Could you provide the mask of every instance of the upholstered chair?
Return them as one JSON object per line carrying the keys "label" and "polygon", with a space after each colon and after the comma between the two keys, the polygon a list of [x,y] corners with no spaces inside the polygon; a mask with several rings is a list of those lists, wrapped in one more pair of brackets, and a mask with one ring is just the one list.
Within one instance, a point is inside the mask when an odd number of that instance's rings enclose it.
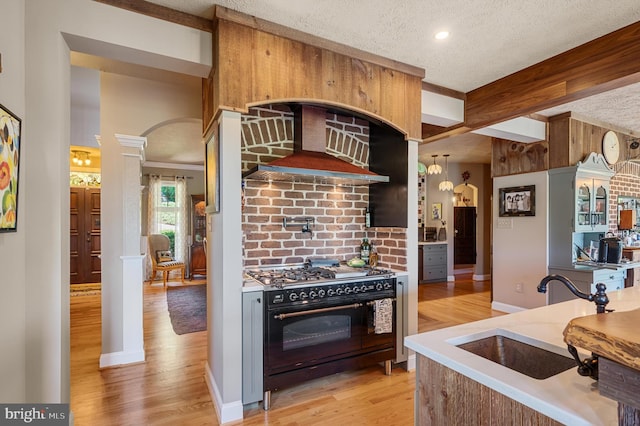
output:
{"label": "upholstered chair", "polygon": [[181,282],[184,283],[185,269],[185,263],[180,261],[175,260],[170,251],[170,240],[166,235],[160,234],[153,234],[148,236],[149,256],[151,257],[152,265],[152,269],[151,284],[154,280],[158,271],[162,271],[163,275],[163,283],[165,287],[167,286],[168,276],[171,271],[175,270],[179,270],[180,274]]}

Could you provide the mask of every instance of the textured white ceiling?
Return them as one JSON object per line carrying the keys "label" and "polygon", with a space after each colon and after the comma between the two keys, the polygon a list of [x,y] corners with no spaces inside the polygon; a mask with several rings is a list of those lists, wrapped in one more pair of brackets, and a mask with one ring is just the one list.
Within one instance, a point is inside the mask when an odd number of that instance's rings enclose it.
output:
{"label": "textured white ceiling", "polygon": [[[384,0],[222,0],[149,0],[154,3],[202,17],[211,18],[216,4],[340,43],[425,69],[426,75],[424,81],[464,92],[474,89],[603,35],[640,20],[640,0],[404,0],[400,1]],[[640,84],[541,112],[546,117],[571,110],[640,134]],[[450,153],[450,162],[490,162],[490,139],[479,135],[463,135],[419,146],[420,158],[427,162],[432,154]],[[444,28],[452,33],[448,40],[436,41],[432,35]]]}

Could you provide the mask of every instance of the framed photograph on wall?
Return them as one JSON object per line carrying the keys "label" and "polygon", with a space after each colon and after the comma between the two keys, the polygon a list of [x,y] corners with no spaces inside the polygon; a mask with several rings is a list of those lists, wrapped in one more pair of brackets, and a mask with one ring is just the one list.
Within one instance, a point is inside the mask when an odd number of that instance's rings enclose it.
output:
{"label": "framed photograph on wall", "polygon": [[206,213],[216,213],[220,211],[219,191],[219,168],[220,164],[219,151],[218,127],[214,124],[214,130],[210,134],[209,138],[206,142],[205,163],[205,181],[206,203]]}
{"label": "framed photograph on wall", "polygon": [[442,203],[432,203],[431,215],[431,219],[434,220],[441,220],[442,218]]}
{"label": "framed photograph on wall", "polygon": [[18,204],[18,194],[21,137],[21,119],[19,118],[6,108],[0,104],[0,232],[17,232]]}
{"label": "framed photograph on wall", "polygon": [[529,186],[524,186],[504,188],[499,188],[499,216],[502,217],[525,216],[535,216],[535,185],[531,185]]}

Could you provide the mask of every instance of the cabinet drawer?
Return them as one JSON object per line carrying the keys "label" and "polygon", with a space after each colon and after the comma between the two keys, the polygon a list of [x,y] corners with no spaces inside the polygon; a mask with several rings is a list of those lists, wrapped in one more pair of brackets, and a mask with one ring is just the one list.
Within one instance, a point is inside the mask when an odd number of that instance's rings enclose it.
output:
{"label": "cabinet drawer", "polygon": [[434,244],[432,245],[423,245],[423,248],[425,255],[429,254],[440,253],[444,253],[446,254],[447,249],[447,245],[445,244]]}
{"label": "cabinet drawer", "polygon": [[447,261],[446,256],[446,252],[444,253],[425,253],[424,260],[424,265],[427,266],[440,265],[445,264],[446,266]]}
{"label": "cabinet drawer", "polygon": [[446,281],[447,277],[447,270],[446,265],[439,267],[435,267],[425,268],[425,281]]}

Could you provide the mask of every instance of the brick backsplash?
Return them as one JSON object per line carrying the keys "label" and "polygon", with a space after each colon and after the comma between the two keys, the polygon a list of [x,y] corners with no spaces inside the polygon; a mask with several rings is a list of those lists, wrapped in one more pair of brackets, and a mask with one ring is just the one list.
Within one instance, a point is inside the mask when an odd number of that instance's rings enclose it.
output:
{"label": "brick backsplash", "polygon": [[629,162],[623,162],[613,167],[616,173],[611,179],[610,186],[611,201],[609,204],[609,227],[612,232],[617,232],[617,202],[618,196],[625,196],[640,197],[640,164]]}
{"label": "brick backsplash", "polygon": [[[365,235],[374,244],[380,256],[379,266],[402,270],[406,269],[406,228],[366,228],[364,214],[368,205],[369,191],[367,186],[342,186],[317,183],[287,182],[272,182],[245,180],[243,218],[243,255],[245,268],[303,262],[310,257],[326,257],[346,260],[359,255],[359,246]],[[257,164],[265,163],[293,153],[293,113],[285,106],[251,108],[242,118],[242,165],[244,172]],[[367,167],[369,155],[368,145],[369,133],[368,122],[356,118],[327,113],[327,152],[339,158],[361,167]],[[301,232],[300,226],[283,226],[283,217],[313,217],[312,234]]]}

